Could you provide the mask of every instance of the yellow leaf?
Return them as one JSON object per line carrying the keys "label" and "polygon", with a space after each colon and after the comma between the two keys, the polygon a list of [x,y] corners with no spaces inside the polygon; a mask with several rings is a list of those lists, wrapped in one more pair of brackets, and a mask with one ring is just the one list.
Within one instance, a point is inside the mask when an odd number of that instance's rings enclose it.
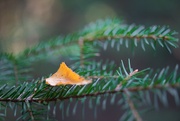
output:
{"label": "yellow leaf", "polygon": [[60,66],[57,72],[55,73],[50,77],[46,79],[46,84],[48,84],[52,86],[67,85],[83,85],[88,84],[92,82],[91,80],[87,80],[82,77],[76,73],[74,72],[68,67],[67,66],[63,61],[60,65]]}

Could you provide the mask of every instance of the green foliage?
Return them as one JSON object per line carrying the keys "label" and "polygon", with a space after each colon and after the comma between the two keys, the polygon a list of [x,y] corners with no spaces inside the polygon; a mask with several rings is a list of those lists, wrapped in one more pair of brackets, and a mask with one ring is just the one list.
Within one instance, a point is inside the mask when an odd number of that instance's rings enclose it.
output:
{"label": "green foliage", "polygon": [[[119,51],[120,47],[124,46],[128,48],[134,48],[139,45],[145,51],[146,49],[144,45],[151,46],[155,51],[158,43],[162,47],[167,49],[170,53],[172,47],[177,47],[178,39],[173,36],[177,33],[169,29],[169,27],[163,26],[156,26],[146,27],[139,25],[127,25],[122,20],[114,19],[108,19],[104,20],[100,20],[85,27],[82,31],[62,37],[58,37],[46,42],[43,42],[31,48],[27,49],[15,57],[13,54],[0,54],[0,118],[7,117],[7,109],[13,110],[15,117],[18,117],[17,120],[55,120],[57,110],[61,110],[62,114],[61,118],[64,119],[72,114],[75,115],[77,110],[78,105],[82,105],[82,115],[84,115],[85,104],[88,102],[88,107],[93,110],[95,118],[97,115],[97,110],[101,105],[103,110],[105,110],[109,99],[110,104],[114,104],[121,105],[124,113],[121,117],[121,121],[130,120],[134,120],[142,121],[140,114],[144,111],[139,108],[145,105],[154,106],[157,110],[160,102],[167,107],[169,106],[167,94],[172,96],[177,106],[180,106],[180,99],[178,89],[180,86],[180,77],[178,74],[178,64],[173,71],[169,71],[169,67],[159,70],[146,69],[138,71],[132,68],[130,60],[124,60],[119,65],[115,65],[113,62],[95,61],[94,58],[99,55],[99,48],[107,49],[108,45]],[[64,57],[64,56],[68,57],[74,61],[72,68],[82,76],[93,80],[94,81],[90,84],[82,86],[74,85],[69,85],[54,87],[45,84],[45,77],[47,76],[37,79],[33,79],[31,66],[34,62],[55,57],[56,55]],[[117,100],[118,95],[123,97]],[[129,62],[126,66],[124,61]]]}

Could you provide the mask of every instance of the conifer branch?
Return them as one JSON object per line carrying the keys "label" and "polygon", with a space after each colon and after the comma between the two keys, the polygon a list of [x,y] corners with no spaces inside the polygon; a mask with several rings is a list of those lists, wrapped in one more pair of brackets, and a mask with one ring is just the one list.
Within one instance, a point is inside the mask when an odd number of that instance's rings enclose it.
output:
{"label": "conifer branch", "polygon": [[118,91],[119,90],[112,90],[100,92],[90,93],[88,94],[76,95],[64,97],[50,98],[47,97],[46,99],[34,98],[35,97],[20,99],[21,98],[14,99],[6,98],[8,99],[2,98],[0,98],[0,101],[5,102],[24,102],[28,101],[29,103],[32,102],[40,102],[38,103],[43,102],[41,103],[46,102],[48,102],[61,100],[61,101],[69,99],[73,99],[74,98],[76,99],[86,97],[95,97],[101,95],[109,94],[122,93],[126,91],[124,90],[131,92],[135,92],[147,90],[160,89],[176,88],[180,88],[180,84],[178,83],[173,84],[160,85],[159,83],[159,85],[149,86],[143,87],[145,86],[131,87],[124,89],[122,89]]}
{"label": "conifer branch", "polygon": [[[70,40],[66,39],[68,40],[65,39],[69,36],[62,38],[58,38],[54,40],[54,42],[50,43],[52,42],[47,43],[45,41],[45,43],[43,42],[38,45],[34,46],[33,48],[29,48],[25,50],[21,53],[18,56],[19,59],[26,60],[27,62],[27,60],[32,62],[38,60],[47,58],[47,55],[51,55],[52,56],[58,54],[56,53],[63,55],[65,55],[70,51],[72,50],[67,48],[69,48],[69,47],[73,49],[73,45],[78,45],[77,39],[73,39],[69,42],[64,42],[65,40],[68,41]],[[66,49],[66,51],[63,51],[61,50]],[[77,41],[74,41],[75,40]]]}
{"label": "conifer branch", "polygon": [[[168,77],[168,67],[154,74],[151,68],[149,73],[145,73],[146,69],[142,71],[134,70],[131,67],[130,61],[128,59],[128,68],[125,67],[123,63],[117,71],[118,75],[113,72],[118,68],[112,63],[107,62],[103,66],[101,62],[91,61],[99,52],[97,49],[102,46],[105,50],[109,45],[119,51],[119,46],[123,44],[128,48],[129,44],[133,48],[137,46],[138,41],[143,50],[145,50],[145,44],[155,49],[157,48],[156,44],[158,44],[162,47],[166,48],[171,53],[171,47],[177,47],[178,39],[173,35],[178,34],[174,31],[170,31],[169,27],[152,26],[148,27],[133,25],[127,25],[116,19],[109,19],[104,21],[101,20],[94,23],[92,23],[77,33],[71,34],[64,37],[59,37],[47,42],[43,42],[36,46],[25,50],[20,54],[16,56],[9,54],[0,54],[0,82],[12,83],[13,79],[17,86],[13,86],[5,84],[0,86],[0,102],[17,103],[22,102],[22,113],[23,120],[29,116],[31,121],[36,120],[37,114],[41,114],[42,112],[34,109],[33,105],[38,106],[36,105],[47,106],[43,104],[47,104],[50,105],[50,103],[60,101],[62,107],[65,100],[80,99],[84,99],[87,97],[91,98],[96,97],[96,102],[98,106],[98,97],[105,95],[109,95],[125,94],[131,111],[134,116],[137,121],[142,121],[142,120],[136,109],[129,92],[143,92],[153,90],[154,94],[162,89],[168,92],[173,96],[177,105],[180,101],[177,91],[172,91],[171,88],[175,89],[180,88],[180,78],[178,74],[178,66],[176,66],[174,70]],[[79,86],[75,85],[71,86],[67,85],[58,87],[50,87],[44,83],[44,78],[30,82],[18,83],[22,80],[25,81],[29,81],[30,70],[31,64],[42,59],[52,58],[52,55],[57,55],[66,56],[75,60],[77,64],[72,65],[76,68],[80,70],[78,74],[88,79],[90,78],[95,81],[89,85]],[[163,98],[165,105],[167,101],[167,95]],[[7,103],[4,107],[0,109],[7,108]],[[66,108],[69,112],[70,105]]]}
{"label": "conifer branch", "polygon": [[[93,42],[99,40],[101,41],[112,40],[114,39],[118,41],[119,39],[126,40],[126,39],[133,40],[129,42],[131,42],[136,44],[135,41],[143,41],[143,43],[141,43],[142,48],[145,49],[144,47],[144,43],[150,44],[149,43],[151,42],[148,40],[153,40],[158,43],[163,47],[166,47],[170,52],[169,46],[177,47],[176,41],[177,43],[178,39],[173,36],[178,33],[172,31],[167,27],[161,26],[163,27],[157,26],[153,26],[145,28],[144,26],[127,25],[122,24],[120,21],[108,21],[108,22],[103,25],[105,26],[101,26],[95,25],[99,23],[94,23],[93,28],[91,31],[87,31],[86,29],[78,33],[70,34],[64,37],[59,37],[49,42],[40,43],[39,45],[32,47],[34,48],[27,49],[22,53],[19,56],[19,58],[27,60],[36,60],[35,58],[40,59],[38,58],[43,58],[42,54],[47,54],[51,55],[58,52],[63,55],[63,54],[67,53],[67,51],[63,52],[59,52],[63,49],[69,47],[73,45],[80,45],[80,49],[84,47],[84,43],[89,42]],[[155,50],[155,44],[151,43],[150,47],[151,45]],[[89,29],[92,27],[88,25]],[[80,54],[82,53],[81,51]]]}

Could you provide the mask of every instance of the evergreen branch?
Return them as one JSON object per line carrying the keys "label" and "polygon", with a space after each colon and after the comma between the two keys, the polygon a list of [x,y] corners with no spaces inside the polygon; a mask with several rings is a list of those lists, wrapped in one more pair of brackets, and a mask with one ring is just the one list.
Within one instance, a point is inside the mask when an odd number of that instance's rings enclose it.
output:
{"label": "evergreen branch", "polygon": [[79,51],[78,42],[78,38],[74,35],[68,35],[65,37],[59,37],[48,42],[42,42],[39,44],[31,48],[29,48],[25,50],[21,53],[18,56],[19,59],[21,59],[25,61],[34,61],[47,58],[48,56],[46,55],[59,55],[63,56],[68,55],[79,55],[80,52]]}
{"label": "evergreen branch", "polygon": [[12,80],[8,82],[12,84],[11,85],[17,84],[16,85],[20,82],[18,81],[30,79],[30,76],[26,75],[32,70],[28,69],[24,69],[24,67],[26,64],[28,68],[28,64],[25,62],[21,60],[20,60],[13,55],[11,54],[4,53],[0,54],[0,78],[1,76],[0,81],[1,85],[5,83],[3,82],[7,80]]}
{"label": "evergreen branch", "polygon": [[[44,104],[48,104],[53,101],[61,101],[61,106],[64,100],[81,99],[83,104],[86,97],[97,97],[96,102],[96,106],[100,103],[99,99],[101,95],[118,94],[124,94],[127,96],[129,107],[137,121],[141,121],[142,120],[134,106],[134,102],[128,93],[129,92],[143,93],[147,90],[153,90],[156,99],[162,95],[162,103],[167,105],[167,92],[173,96],[177,105],[180,103],[178,92],[170,89],[180,88],[180,78],[178,74],[178,64],[170,75],[168,72],[169,68],[165,68],[159,71],[155,72],[150,69],[149,73],[145,73],[148,69],[140,71],[134,70],[131,67],[130,60],[128,60],[128,67],[127,69],[121,61],[121,67],[117,70],[118,76],[114,71],[117,67],[112,63],[106,62],[104,66],[101,62],[92,61],[92,58],[98,55],[97,45],[101,46],[105,49],[110,45],[118,50],[120,45],[125,44],[126,47],[132,46],[132,48],[136,47],[139,43],[143,50],[145,50],[145,44],[150,46],[154,49],[156,49],[158,44],[171,52],[171,47],[177,47],[178,39],[173,36],[177,33],[164,26],[153,26],[145,28],[144,26],[128,25],[117,19],[108,19],[104,21],[100,20],[87,26],[87,27],[78,33],[70,34],[61,38],[55,38],[48,42],[43,42],[38,45],[24,51],[17,56],[10,54],[0,54],[0,77],[1,83],[0,90],[0,102],[16,102],[14,103],[22,102],[22,109],[23,115],[21,116],[23,120],[30,117],[30,120],[36,120],[36,114],[42,114],[43,110],[34,110],[31,104],[40,105],[40,107],[45,106]],[[28,80],[29,78],[30,66],[32,62],[42,59],[47,59],[48,55],[58,55],[67,56],[74,59],[77,63],[72,65],[77,69],[78,74],[84,77],[94,79],[93,83],[88,85],[80,86],[75,85],[71,86],[68,85],[56,87],[50,87],[44,83],[44,78],[30,82],[18,83],[22,80]],[[3,84],[2,82],[9,83],[15,82],[17,86],[11,86],[12,84]],[[67,108],[66,115],[69,115],[69,111],[70,103]],[[105,109],[106,99],[103,102],[103,109]],[[162,89],[167,91],[162,94],[159,90],[163,90]],[[3,108],[7,109],[7,103]],[[55,105],[53,113],[55,112],[56,107]],[[134,99],[139,99],[139,95]]]}
{"label": "evergreen branch", "polygon": [[[142,38],[158,40],[158,39],[165,40],[178,41],[176,40],[179,40],[174,37],[173,36],[178,33],[174,31],[172,31],[168,28],[170,27],[165,26],[159,27],[161,26],[151,26],[147,28],[144,28],[146,27],[140,25],[138,26],[134,25],[136,24],[128,25],[124,24],[120,21],[116,21],[116,22],[109,23],[109,25],[104,25],[101,23],[103,25],[99,26],[98,27],[98,23],[96,22],[92,25],[90,24],[88,27],[89,29],[93,26],[92,28],[94,28],[93,31],[89,31],[84,34],[84,40],[91,41],[98,40],[96,39],[101,40],[113,39],[126,38],[131,39],[135,38],[138,40],[142,39]],[[86,29],[83,31],[87,31]],[[107,22],[105,21],[104,21],[105,23]]]}
{"label": "evergreen branch", "polygon": [[[176,66],[174,72],[168,76],[167,77],[168,67],[167,69],[163,69],[159,72],[155,74],[150,77],[151,72],[149,73],[149,77],[146,76],[148,75],[143,73],[148,70],[143,70],[138,72],[133,70],[130,65],[130,60],[129,63],[129,68],[130,72],[129,75],[122,61],[122,68],[123,69],[119,68],[118,75],[120,77],[112,76],[107,73],[108,67],[106,66],[102,66],[104,70],[106,70],[104,74],[100,71],[98,72],[97,68],[98,69],[100,69],[99,64],[98,63],[92,64],[92,68],[91,68],[87,66],[84,68],[88,68],[88,71],[86,72],[83,71],[78,73],[85,75],[90,75],[91,73],[91,69],[93,73],[101,76],[93,83],[88,85],[82,86],[61,86],[57,88],[50,88],[45,84],[44,83],[44,79],[40,80],[41,81],[36,81],[33,83],[25,83],[19,86],[10,88],[9,90],[5,89],[6,86],[2,86],[0,89],[0,101],[12,101],[17,102],[32,101],[38,102],[45,101],[51,101],[62,100],[72,98],[79,98],[87,96],[93,96],[105,94],[116,93],[120,91],[120,92],[124,92],[124,89],[128,89],[128,91],[135,91],[148,90],[157,88],[157,89],[173,87],[174,88],[179,87],[180,85],[179,86],[180,77],[177,77],[176,74],[178,70],[178,66]],[[117,86],[120,82],[121,88],[120,87],[117,91]],[[108,77],[108,80],[113,79],[111,81],[107,81],[107,77]],[[101,75],[105,75],[106,74],[108,75],[103,77]],[[109,68],[111,71],[111,65],[110,63],[110,68]],[[159,80],[155,82],[154,84],[154,80]],[[93,71],[95,70],[96,68],[97,72]],[[139,79],[138,76],[142,76]],[[103,80],[99,82],[99,79]],[[143,75],[147,75],[145,76],[143,78]],[[159,73],[158,77],[157,75]],[[126,81],[126,83],[123,82]]]}
{"label": "evergreen branch", "polygon": [[[154,50],[156,49],[156,45],[158,44],[163,47],[165,47],[171,54],[171,50],[170,48],[171,46],[176,48],[177,46],[178,48],[177,41],[179,40],[172,36],[175,34],[168,34],[164,35],[163,33],[161,34],[152,33],[152,32],[147,33],[147,30],[151,28],[153,27],[151,27],[142,29],[141,31],[137,31],[140,33],[133,34],[133,30],[132,33],[128,33],[128,27],[124,29],[119,27],[118,33],[114,34],[113,34],[110,32],[116,30],[116,28],[110,28],[111,31],[109,31],[108,35],[104,35],[105,31],[103,32],[104,31],[100,32],[103,34],[99,35],[99,34],[91,36],[88,35],[83,38],[83,40],[84,42],[89,41],[93,41],[93,42],[98,40],[100,41],[104,41],[108,40],[112,43],[111,46],[113,47],[116,45],[113,43],[118,42],[120,42],[121,43],[117,43],[117,50],[119,50],[119,48],[120,44],[125,43],[126,47],[128,48],[130,44],[132,47],[136,47],[140,41],[140,46],[141,46],[144,51],[145,49],[145,44],[150,45]],[[103,47],[104,48],[106,48],[108,44],[104,44]],[[158,29],[162,29],[164,27],[158,27]],[[168,27],[165,31],[169,30]],[[138,27],[141,28],[141,27],[142,26]],[[115,39],[115,42],[114,41]]]}
{"label": "evergreen branch", "polygon": [[34,98],[28,99],[30,98],[18,99],[19,98],[15,99],[6,98],[0,98],[0,101],[3,102],[26,102],[28,100],[30,102],[39,102],[37,103],[44,102],[58,101],[62,100],[61,101],[75,98],[75,99],[87,97],[95,97],[101,95],[109,94],[113,94],[121,92],[122,93],[123,91],[124,93],[126,89],[127,91],[131,92],[135,92],[148,90],[161,89],[176,88],[180,88],[180,84],[179,83],[175,83],[175,84],[157,85],[144,87],[145,86],[131,87],[124,89],[122,89],[118,91],[116,90],[112,90],[100,92],[91,93],[87,94],[77,95],[64,97],[50,98],[42,99]]}
{"label": "evergreen branch", "polygon": [[[38,45],[26,50],[17,57],[23,59],[28,60],[38,60],[38,59],[47,57],[46,55],[60,54],[62,55],[66,54],[66,56],[68,51],[68,55],[77,55],[77,53],[81,56],[80,61],[82,57],[82,49],[85,44],[82,45],[82,41],[83,43],[92,42],[90,43],[95,42],[99,40],[103,41],[106,40],[111,40],[113,45],[114,47],[114,41],[112,41],[113,40],[119,41],[119,39],[122,41],[127,39],[133,41],[127,42],[126,43],[126,47],[128,47],[128,43],[133,43],[130,45],[137,46],[137,41],[141,41],[141,47],[145,50],[144,44],[146,44],[150,45],[154,50],[156,47],[156,43],[160,44],[162,47],[166,47],[169,51],[171,51],[170,47],[177,47],[177,43],[178,39],[173,36],[178,33],[174,31],[171,31],[168,27],[162,26],[163,27],[157,26],[153,26],[146,28],[144,26],[128,25],[122,24],[122,22],[116,19],[112,20],[108,19],[104,21],[98,21],[88,26],[83,30],[77,33],[66,35],[68,36],[55,38],[48,42],[43,42]],[[69,51],[70,50],[74,50],[75,45],[77,47],[79,44],[79,50],[75,51]],[[60,51],[64,49],[67,48],[66,51]],[[85,53],[85,55],[87,54],[89,53]],[[153,41],[150,40],[155,40]],[[119,44],[117,47],[118,48]]]}
{"label": "evergreen branch", "polygon": [[[129,42],[128,41],[124,42],[127,48],[130,45],[132,45],[136,47],[137,46],[137,42],[140,41],[141,43],[141,47],[142,47],[144,51],[145,49],[144,43],[150,45],[154,50],[156,47],[156,43],[157,43],[161,46],[166,48],[170,53],[171,51],[170,46],[175,47],[177,47],[177,43],[178,39],[173,36],[178,33],[174,31],[171,31],[168,27],[164,26],[160,27],[161,26],[153,26],[146,28],[144,26],[128,25],[122,24],[122,22],[115,22],[114,24],[112,23],[108,25],[104,26],[103,25],[99,27],[97,23],[97,31],[95,28],[96,28],[94,24],[93,25],[94,31],[89,31],[84,33],[87,33],[80,37],[84,42],[88,41],[92,41],[93,42],[99,40],[99,41],[103,41],[110,40],[112,44],[111,44],[113,48],[114,46],[114,40],[119,41],[120,38],[120,43],[122,44],[124,40],[133,40]],[[117,48],[118,50],[120,45],[118,43]],[[107,44],[103,45],[106,46],[107,46]],[[128,44],[131,43],[133,44]]]}

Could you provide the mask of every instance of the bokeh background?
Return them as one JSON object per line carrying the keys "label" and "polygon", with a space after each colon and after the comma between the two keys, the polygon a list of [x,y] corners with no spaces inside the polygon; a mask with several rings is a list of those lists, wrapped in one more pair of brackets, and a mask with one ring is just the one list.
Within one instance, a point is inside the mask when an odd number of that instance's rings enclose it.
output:
{"label": "bokeh background", "polygon": [[41,41],[47,40],[55,36],[62,35],[72,32],[78,31],[90,22],[94,21],[101,18],[112,17],[121,17],[125,19],[129,24],[133,23],[147,25],[145,26],[154,25],[169,25],[173,29],[179,32],[180,28],[180,13],[179,15],[180,7],[180,0],[137,0],[75,0],[71,1],[63,0],[1,0],[0,3],[0,50],[4,52],[10,52],[17,53],[27,47],[35,44]]}
{"label": "bokeh background", "polygon": [[[0,0],[0,52],[7,52],[17,54],[26,48],[34,45],[42,41],[47,41],[54,37],[61,35],[65,35],[80,30],[87,24],[98,19],[103,19],[109,17],[118,17],[122,18],[129,24],[135,23],[135,24],[139,25],[139,24],[147,26],[156,25],[169,25],[171,29],[180,32],[180,0],[71,0],[73,1],[67,0]],[[160,48],[155,52],[151,49],[148,49],[145,54],[141,48],[137,48],[133,56],[131,51],[123,47],[120,52],[115,51],[113,48],[109,48],[105,51],[102,50],[101,56],[97,59],[106,59],[113,60],[117,63],[119,63],[121,59],[126,61],[130,57],[132,62],[133,67],[141,69],[146,67],[159,68],[170,66],[175,67],[176,63],[180,65],[180,49],[173,49],[173,53],[169,54],[166,49]],[[161,118],[165,117],[163,121],[169,121],[169,119],[173,121],[179,121],[180,117],[178,114],[180,110],[179,108],[174,107],[171,109],[165,109],[156,113],[152,112],[146,115],[149,117],[147,120],[158,120],[159,115]],[[45,64],[41,62],[34,67],[39,72],[35,76],[39,77],[47,74],[52,73],[53,67],[50,71],[43,72],[43,68]],[[58,63],[54,65],[54,70],[56,70],[55,68],[60,62],[56,61]],[[180,39],[180,34],[176,36]],[[101,115],[106,115],[109,111],[105,111],[108,112]],[[118,111],[117,114],[118,117]]]}

